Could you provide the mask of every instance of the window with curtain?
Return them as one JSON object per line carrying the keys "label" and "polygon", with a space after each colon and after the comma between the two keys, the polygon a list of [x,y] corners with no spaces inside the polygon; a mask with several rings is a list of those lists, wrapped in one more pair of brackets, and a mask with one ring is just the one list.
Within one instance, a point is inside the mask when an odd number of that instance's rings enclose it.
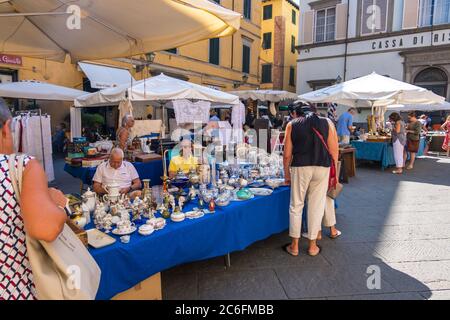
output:
{"label": "window with curtain", "polygon": [[244,17],[247,19],[251,20],[251,0],[244,0]]}
{"label": "window with curtain", "polygon": [[268,20],[272,19],[272,12],[273,6],[271,5],[267,5],[263,7],[263,20]]}
{"label": "window with curtain", "polygon": [[271,83],[272,81],[272,65],[270,64],[266,64],[262,65],[262,78],[261,83],[265,84],[266,83]]}
{"label": "window with curtain", "polygon": [[419,22],[421,27],[450,23],[450,0],[420,0],[420,9]]}
{"label": "window with curtain", "polygon": [[220,63],[220,42],[219,38],[213,38],[215,39],[210,39],[209,48],[209,62],[212,64],[219,65]]}
{"label": "window with curtain", "polygon": [[295,69],[294,67],[290,67],[289,80],[289,84],[290,86],[294,86],[294,88],[296,84],[295,83]]}
{"label": "window with curtain", "polygon": [[249,74],[250,72],[250,46],[246,44],[243,44],[243,57],[242,72],[245,73]]}
{"label": "window with curtain", "polygon": [[315,32],[315,41],[318,42],[332,41],[335,40],[336,18],[336,8],[334,7],[320,10],[316,11]]}
{"label": "window with curtain", "polygon": [[270,49],[272,48],[271,43],[272,45],[272,33],[270,32],[263,34],[263,39],[262,48],[265,50]]}

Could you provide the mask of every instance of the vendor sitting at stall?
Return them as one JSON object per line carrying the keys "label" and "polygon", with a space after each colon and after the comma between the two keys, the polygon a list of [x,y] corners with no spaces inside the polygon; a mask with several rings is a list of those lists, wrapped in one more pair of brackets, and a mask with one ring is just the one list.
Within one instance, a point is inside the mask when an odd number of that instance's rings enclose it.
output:
{"label": "vendor sitting at stall", "polygon": [[180,155],[172,157],[169,166],[169,178],[174,178],[177,174],[180,169],[187,175],[192,168],[196,169],[199,163],[198,159],[193,155],[192,144],[189,138],[186,138],[181,141],[180,146]]}
{"label": "vendor sitting at stall", "polygon": [[117,146],[124,151],[125,151],[130,147],[132,143],[131,134],[131,129],[134,125],[134,119],[132,115],[128,114],[122,118],[121,125],[116,134]]}
{"label": "vendor sitting at stall", "polygon": [[122,149],[118,148],[112,148],[109,160],[104,162],[98,166],[95,174],[93,178],[93,188],[95,192],[101,195],[107,193],[104,187],[116,183],[120,185],[120,194],[130,194],[130,199],[140,195],[141,183],[139,176],[134,166],[130,163],[124,160],[124,153]]}

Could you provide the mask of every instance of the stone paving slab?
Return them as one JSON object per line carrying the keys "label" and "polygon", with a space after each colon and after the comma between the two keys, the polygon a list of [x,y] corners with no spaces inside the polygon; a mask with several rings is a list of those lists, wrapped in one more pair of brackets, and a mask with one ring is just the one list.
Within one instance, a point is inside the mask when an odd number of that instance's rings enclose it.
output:
{"label": "stone paving slab", "polygon": [[326,300],[426,300],[426,298],[419,293],[415,292],[402,292],[400,293],[391,293],[379,294],[357,295],[345,296],[335,297],[331,297]]}
{"label": "stone paving slab", "polygon": [[189,300],[198,299],[198,273],[178,273],[162,272],[162,282],[164,285],[164,290],[162,290],[163,295],[163,299],[178,300]]}
{"label": "stone paving slab", "polygon": [[270,299],[287,299],[286,294],[274,271],[270,269],[257,269],[247,271],[243,270],[235,271],[230,271],[218,273],[205,273],[199,274],[199,299],[222,299],[226,300],[237,299],[259,300]]}
{"label": "stone paving slab", "polygon": [[[431,296],[428,297],[429,300],[450,300],[450,290],[441,290],[439,291],[431,291]],[[423,292],[424,296],[428,296],[429,293],[424,293]]]}
{"label": "stone paving slab", "polygon": [[325,265],[329,265],[325,256],[318,256],[314,259],[307,255],[307,241],[300,241],[299,248],[299,256],[295,257],[288,254],[282,250],[282,246],[273,246],[248,248],[244,251],[236,252],[231,254],[231,270],[241,269],[264,268],[272,268],[289,266],[301,268],[308,267],[317,267]]}
{"label": "stone paving slab", "polygon": [[[429,293],[432,290],[450,290],[450,261],[420,261],[418,262],[392,263],[387,263],[381,266],[381,277],[388,282],[400,292],[407,292],[416,291]],[[403,278],[398,276],[400,274],[405,274],[417,280],[415,281],[403,281]]]}
{"label": "stone paving slab", "polygon": [[[276,268],[275,271],[287,294],[290,299],[333,297],[345,296],[359,294],[369,294],[374,292],[367,287],[367,265],[335,265],[331,266],[325,266],[318,268]],[[394,293],[398,291],[387,282],[381,278],[381,289],[376,293]]]}
{"label": "stone paving slab", "polygon": [[407,241],[388,241],[369,243],[368,244],[372,251],[378,253],[386,262],[391,262],[427,261],[442,260],[450,260],[450,252],[449,247],[446,247],[447,241],[445,240],[411,240]]}
{"label": "stone paving slab", "polygon": [[325,244],[321,246],[323,251],[321,255],[333,266],[342,265],[347,266],[351,265],[370,264],[379,262],[382,257],[376,253],[374,253],[370,246],[364,243],[350,243],[340,242],[337,238],[336,241],[329,241]]}

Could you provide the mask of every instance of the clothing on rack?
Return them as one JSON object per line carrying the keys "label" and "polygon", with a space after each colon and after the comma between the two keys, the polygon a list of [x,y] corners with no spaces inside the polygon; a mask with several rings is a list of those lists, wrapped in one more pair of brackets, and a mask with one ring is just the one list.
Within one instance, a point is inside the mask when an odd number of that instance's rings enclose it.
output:
{"label": "clothing on rack", "polygon": [[191,102],[191,101],[185,99],[181,100],[176,100],[172,101],[172,103],[175,113],[177,124],[190,123],[198,122],[199,123],[208,123],[209,119],[211,104],[210,102],[206,101]]}
{"label": "clothing on rack", "polygon": [[55,180],[52,153],[51,118],[47,115],[36,115],[32,112],[22,112],[19,116],[14,117],[12,122],[14,145],[14,153],[24,153],[30,156],[32,156],[42,164],[45,170],[49,182]]}

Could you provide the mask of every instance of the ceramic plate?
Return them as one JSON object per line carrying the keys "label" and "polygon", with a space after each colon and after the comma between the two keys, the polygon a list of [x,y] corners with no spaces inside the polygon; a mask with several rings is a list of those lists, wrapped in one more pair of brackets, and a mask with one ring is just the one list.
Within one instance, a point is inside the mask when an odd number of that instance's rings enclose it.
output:
{"label": "ceramic plate", "polygon": [[186,218],[191,219],[195,219],[200,218],[204,216],[204,213],[200,211],[190,211],[185,214],[186,216]]}
{"label": "ceramic plate", "polygon": [[250,198],[246,199],[241,199],[237,198],[237,197],[232,199],[232,201],[246,201],[254,198],[255,195],[253,193],[252,196]]}
{"label": "ceramic plate", "polygon": [[116,242],[116,239],[96,229],[91,229],[86,231],[88,238],[88,244],[93,247],[96,248],[101,248],[112,244]]}
{"label": "ceramic plate", "polygon": [[122,236],[124,235],[128,235],[133,233],[138,229],[134,226],[128,231],[124,232],[120,232],[117,228],[112,231],[113,234]]}
{"label": "ceramic plate", "polygon": [[249,189],[254,195],[261,196],[268,196],[272,194],[273,192],[274,191],[269,189],[263,188],[251,188]]}

